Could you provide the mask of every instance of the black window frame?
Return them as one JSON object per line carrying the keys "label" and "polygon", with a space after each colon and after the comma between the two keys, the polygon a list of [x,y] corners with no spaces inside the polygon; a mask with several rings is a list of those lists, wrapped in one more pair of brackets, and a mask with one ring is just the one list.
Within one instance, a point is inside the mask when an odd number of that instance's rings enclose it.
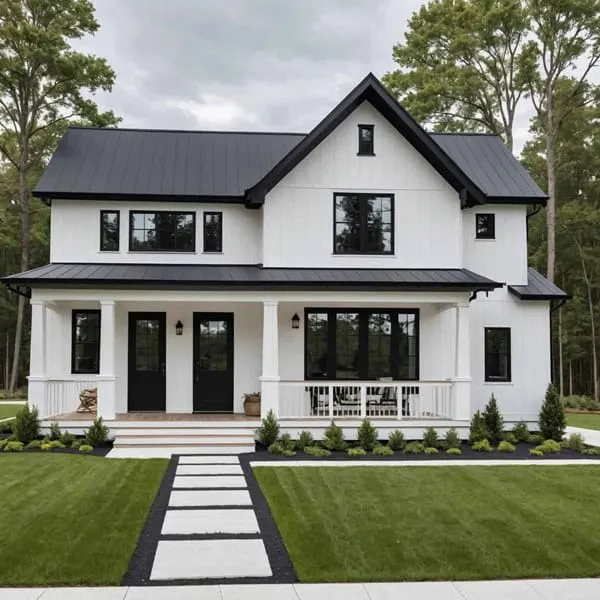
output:
{"label": "black window frame", "polygon": [[[357,156],[375,156],[374,147],[374,124],[358,124],[358,149]],[[367,130],[371,132],[371,137],[370,141],[364,141],[362,138],[362,130]]]}
{"label": "black window frame", "polygon": [[[99,374],[100,370],[100,355],[101,333],[101,310],[95,309],[72,309],[71,336],[71,374]],[[76,345],[82,342],[77,342],[76,327],[77,317],[79,314],[94,315],[98,315],[98,336],[96,341],[95,339],[96,349],[96,367],[90,370],[80,369],[76,369]]]}
{"label": "black window frame", "polygon": [[[218,254],[223,252],[223,211],[203,211],[203,253],[214,253]],[[219,249],[215,250],[207,249],[207,223],[206,216],[219,216],[218,227],[218,235]]]}
{"label": "black window frame", "polygon": [[[395,252],[395,194],[383,193],[371,193],[335,192],[333,195],[333,254],[341,256],[392,256]],[[360,250],[347,252],[338,251],[336,240],[336,227],[338,223],[337,219],[336,208],[338,197],[355,196],[361,200],[360,229]],[[386,198],[390,199],[391,213],[391,231],[390,250],[381,252],[367,251],[368,239],[368,230],[367,226],[368,218],[368,200],[374,198]]]}
{"label": "black window frame", "polygon": [[[165,210],[129,210],[129,252],[136,253],[181,253],[190,254],[196,252],[196,238],[197,234],[196,221],[196,211]],[[140,215],[155,214],[172,214],[192,216],[193,235],[192,238],[192,248],[188,250],[174,249],[170,250],[166,249],[141,249],[141,250],[132,248],[133,237],[132,233],[134,229],[133,226],[134,215]]]}
{"label": "black window frame", "polygon": [[[114,209],[110,210],[100,210],[100,252],[120,252],[120,210],[116,210]],[[116,248],[106,248],[104,242],[104,216],[109,214],[115,214],[117,219],[117,243]]]}
{"label": "black window frame", "polygon": [[[486,327],[484,330],[484,372],[485,376],[484,378],[486,383],[508,383],[512,382],[512,361],[511,328],[507,327]],[[491,355],[503,355],[503,353],[490,353],[488,350],[488,337],[491,332],[495,332],[497,331],[503,331],[507,336],[507,350],[506,354],[507,360],[507,372],[505,376],[491,376],[490,371],[491,367],[490,360]]]}
{"label": "black window frame", "polygon": [[[495,227],[495,213],[476,213],[475,218],[475,229],[476,239],[483,240],[496,240]],[[483,217],[489,219],[486,230],[485,232],[480,233],[479,228],[479,219]]]}
{"label": "black window frame", "polygon": [[[304,311],[304,376],[306,381],[349,381],[345,379],[336,377],[337,356],[336,347],[337,314],[354,313],[359,314],[359,361],[358,365],[359,377],[356,381],[379,381],[368,377],[369,341],[369,332],[368,325],[369,315],[380,313],[391,313],[392,319],[390,362],[390,369],[393,381],[420,381],[420,309],[384,308],[372,307],[366,308],[338,307],[334,308],[326,307],[306,307]],[[312,314],[328,314],[326,366],[327,377],[313,377],[309,372],[309,363],[307,354],[308,346],[307,342],[308,334],[308,316]],[[398,316],[403,314],[415,315],[415,334],[416,342],[415,363],[415,377],[399,378],[400,369]]]}

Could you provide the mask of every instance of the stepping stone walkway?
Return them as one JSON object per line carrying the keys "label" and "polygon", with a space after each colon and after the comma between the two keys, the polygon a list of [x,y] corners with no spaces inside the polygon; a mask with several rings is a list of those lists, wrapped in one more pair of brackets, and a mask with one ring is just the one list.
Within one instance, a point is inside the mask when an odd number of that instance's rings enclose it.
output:
{"label": "stepping stone walkway", "polygon": [[150,582],[189,581],[211,579],[235,580],[254,578],[267,579],[273,575],[244,474],[237,456],[179,456],[173,483],[150,576]]}

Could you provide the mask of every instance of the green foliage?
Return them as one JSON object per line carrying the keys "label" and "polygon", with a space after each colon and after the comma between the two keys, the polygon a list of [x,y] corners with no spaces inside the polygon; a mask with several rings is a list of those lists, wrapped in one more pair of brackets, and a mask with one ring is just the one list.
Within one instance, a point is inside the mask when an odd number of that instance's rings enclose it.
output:
{"label": "green foliage", "polygon": [[594,399],[588,396],[582,395],[573,395],[569,396],[561,397],[561,402],[564,408],[577,409],[581,410],[594,411],[600,411],[600,403],[595,401]]}
{"label": "green foliage", "polygon": [[497,401],[493,393],[489,401],[484,410],[482,416],[485,426],[485,428],[489,434],[490,441],[497,442],[503,439],[504,420],[498,408]]}
{"label": "green foliage", "polygon": [[425,448],[436,448],[439,443],[439,437],[437,432],[432,426],[426,429],[424,434],[422,443]]}
{"label": "green foliage", "polygon": [[42,444],[42,441],[38,439],[34,440],[33,440],[26,445],[26,449],[40,449]]}
{"label": "green foliage", "polygon": [[531,456],[540,457],[544,456],[544,451],[537,448],[532,448],[528,451]]}
{"label": "green foliage", "polygon": [[406,443],[404,435],[400,430],[394,430],[389,434],[388,441],[388,445],[391,449],[396,451],[401,450],[405,447]]}
{"label": "green foliage", "polygon": [[427,447],[424,449],[424,453],[428,455],[433,455],[438,454],[438,449],[434,447]]}
{"label": "green foliage", "polygon": [[43,441],[41,444],[40,449],[44,451],[48,451],[52,449],[51,443],[48,441]]}
{"label": "green foliage", "polygon": [[92,426],[88,430],[85,435],[85,444],[94,447],[98,447],[106,443],[108,437],[109,431],[108,427],[103,424],[102,417],[100,417],[95,419]]}
{"label": "green foliage", "polygon": [[563,438],[566,427],[566,418],[562,404],[561,405],[559,394],[554,386],[550,384],[547,389],[545,397],[539,416],[539,422],[540,432],[544,439],[551,439],[560,442]]}
{"label": "green foliage", "polygon": [[361,447],[356,447],[352,448],[349,448],[347,451],[348,456],[355,457],[361,457],[366,456],[367,453],[365,449]]}
{"label": "green foliage", "polygon": [[511,453],[515,452],[516,448],[513,444],[508,441],[504,440],[499,443],[498,448],[499,452]]}
{"label": "green foliage", "polygon": [[522,420],[513,426],[512,432],[517,442],[528,442],[530,435],[527,425],[525,421]]}
{"label": "green foliage", "polygon": [[9,440],[7,439],[4,439],[0,440],[0,450],[3,450],[5,446],[9,443]]}
{"label": "green foliage", "polygon": [[22,442],[18,441],[9,441],[4,447],[3,451],[6,452],[22,452],[23,450],[24,445]]}
{"label": "green foliage", "polygon": [[12,433],[12,421],[2,421],[4,422],[0,422],[0,434],[3,434]]}
{"label": "green foliage", "polygon": [[342,451],[346,449],[347,445],[344,439],[343,429],[337,425],[332,421],[330,426],[326,429],[322,443],[323,447],[331,451]]}
{"label": "green foliage", "polygon": [[554,440],[548,439],[542,443],[541,447],[546,454],[553,453],[560,453],[561,449],[560,443]]}
{"label": "green foliage", "polygon": [[308,446],[303,449],[305,453],[315,457],[327,457],[331,456],[331,452],[327,449],[316,446]]}
{"label": "green foliage", "polygon": [[486,428],[484,418],[479,410],[474,413],[470,424],[470,428],[469,443],[472,444],[489,438],[490,435]]}
{"label": "green foliage", "polygon": [[527,442],[534,445],[538,445],[540,444],[544,441],[543,436],[537,433],[533,433],[531,434],[530,434],[527,440]]}
{"label": "green foliage", "polygon": [[290,451],[294,451],[295,447],[295,443],[292,439],[289,433],[284,433],[286,434],[281,435],[279,439],[279,443],[281,446],[283,451],[287,450]]}
{"label": "green foliage", "polygon": [[61,438],[62,434],[58,423],[57,422],[53,422],[50,427],[50,431],[48,437],[50,441],[58,440]]}
{"label": "green foliage", "polygon": [[269,410],[266,417],[262,419],[261,427],[257,430],[258,440],[263,446],[267,447],[274,443],[279,438],[280,426],[273,410]]}
{"label": "green foliage", "polygon": [[473,443],[472,448],[472,450],[479,452],[491,452],[493,449],[488,439],[484,439],[477,442]]}
{"label": "green foliage", "polygon": [[565,447],[571,450],[581,453],[585,448],[585,444],[584,439],[582,435],[578,433],[571,433],[565,441]]}
{"label": "green foliage", "polygon": [[296,456],[296,451],[292,449],[284,449],[281,454],[286,457]]}
{"label": "green foliage", "polygon": [[451,428],[446,432],[444,440],[446,449],[456,448],[460,448],[461,444],[461,441],[457,431],[455,428]]}
{"label": "green foliage", "polygon": [[446,454],[451,455],[460,455],[462,454],[462,450],[459,448],[453,447],[451,447],[446,450]]}
{"label": "green foliage", "polygon": [[600,456],[600,447],[592,447],[582,450],[582,455],[593,456]]}
{"label": "green foliage", "polygon": [[281,455],[283,453],[284,449],[280,442],[276,441],[269,445],[268,450],[269,453],[277,455]]}
{"label": "green foliage", "polygon": [[390,456],[394,454],[394,452],[388,445],[384,445],[378,444],[373,448],[373,454],[377,456]]}
{"label": "green foliage", "polygon": [[314,440],[311,432],[307,431],[302,431],[296,443],[296,450],[302,451],[308,446],[314,446]]}
{"label": "green foliage", "polygon": [[49,442],[48,443],[51,449],[64,449],[65,447],[65,445],[59,440],[53,440]]}
{"label": "green foliage", "polygon": [[405,447],[403,451],[404,454],[409,455],[419,454],[424,453],[425,449],[424,445],[421,442],[413,441],[408,443]]}
{"label": "green foliage", "polygon": [[64,444],[65,447],[71,447],[71,446],[73,442],[76,438],[77,437],[68,432],[64,432],[60,437],[60,441]]}
{"label": "green foliage", "polygon": [[509,431],[504,433],[504,440],[514,445],[518,443],[517,437],[516,437],[514,433]]}
{"label": "green foliage", "polygon": [[373,425],[371,421],[367,419],[364,419],[358,429],[357,436],[360,447],[366,450],[372,450],[377,443],[378,439],[378,434],[377,430]]}
{"label": "green foliage", "polygon": [[83,444],[79,446],[79,452],[87,454],[91,454],[92,453],[94,448],[92,446],[85,444]]}
{"label": "green foliage", "polygon": [[30,409],[29,405],[26,405],[17,412],[16,417],[12,422],[13,428],[13,433],[17,441],[21,442],[25,444],[39,437],[40,427],[37,408]]}
{"label": "green foliage", "polygon": [[84,440],[78,439],[74,439],[76,440],[73,440],[70,447],[74,449],[76,449],[80,448],[83,443]]}

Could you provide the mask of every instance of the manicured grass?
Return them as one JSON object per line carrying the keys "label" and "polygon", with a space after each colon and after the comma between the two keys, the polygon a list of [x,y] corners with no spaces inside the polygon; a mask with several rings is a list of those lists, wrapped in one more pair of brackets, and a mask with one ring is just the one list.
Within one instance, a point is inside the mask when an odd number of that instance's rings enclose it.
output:
{"label": "manicured grass", "polygon": [[304,582],[495,579],[538,577],[595,577],[600,575],[600,516],[597,499],[600,495],[600,467],[588,466],[542,467],[507,467],[437,467],[255,468],[254,472],[268,501],[299,578]]}
{"label": "manicured grass", "polygon": [[18,411],[23,406],[17,405],[6,405],[0,404],[0,420],[6,419],[15,416]]}
{"label": "manicured grass", "polygon": [[600,430],[600,414],[571,413],[567,413],[567,422],[569,426],[578,427],[596,430]]}
{"label": "manicured grass", "polygon": [[20,455],[0,455],[0,586],[88,585],[119,585],[125,572],[168,462],[164,460],[113,460],[88,456],[30,454]]}

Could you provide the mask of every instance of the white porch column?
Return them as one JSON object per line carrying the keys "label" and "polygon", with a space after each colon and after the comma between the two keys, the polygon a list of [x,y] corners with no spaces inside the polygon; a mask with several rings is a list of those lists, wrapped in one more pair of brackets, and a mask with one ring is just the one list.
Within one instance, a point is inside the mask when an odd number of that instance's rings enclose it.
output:
{"label": "white porch column", "polygon": [[470,399],[471,385],[470,362],[471,358],[470,345],[470,329],[469,302],[456,304],[456,324],[455,357],[454,396],[454,418],[458,420],[470,420],[471,416],[471,404]]}
{"label": "white porch column", "polygon": [[271,410],[278,416],[279,400],[279,357],[278,342],[279,338],[278,327],[278,302],[274,301],[265,301],[263,304],[263,334],[262,357],[261,396],[261,417],[265,417],[267,413]]}
{"label": "white porch column", "polygon": [[100,361],[100,371],[97,379],[98,383],[98,406],[97,415],[105,420],[111,420],[115,419],[116,393],[116,352],[115,354],[116,339],[115,302],[111,300],[101,300]]}
{"label": "white porch column", "polygon": [[47,305],[45,301],[41,300],[31,300],[31,329],[30,352],[30,374],[28,378],[28,401],[31,406],[36,406],[40,417],[44,417],[49,415],[47,403],[47,388],[48,384],[47,371]]}

